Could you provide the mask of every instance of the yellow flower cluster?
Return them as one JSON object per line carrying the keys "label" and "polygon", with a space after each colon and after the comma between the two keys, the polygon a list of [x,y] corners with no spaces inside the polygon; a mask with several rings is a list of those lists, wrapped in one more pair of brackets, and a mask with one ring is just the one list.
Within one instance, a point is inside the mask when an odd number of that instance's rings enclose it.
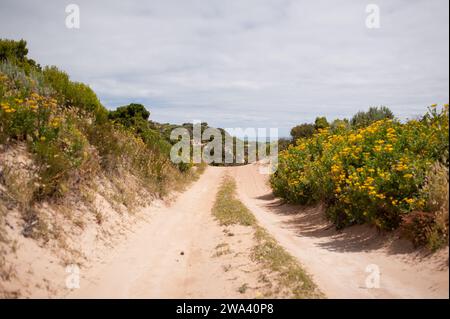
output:
{"label": "yellow flower cluster", "polygon": [[54,128],[58,128],[61,124],[62,120],[60,117],[55,117],[51,119],[49,125],[50,123],[50,126]]}
{"label": "yellow flower cluster", "polygon": [[45,108],[49,108],[53,109],[57,107],[57,103],[56,99],[42,96],[36,93],[32,93],[30,97],[26,99],[26,106],[30,108],[33,111],[37,111],[39,107]]}
{"label": "yellow flower cluster", "polygon": [[13,106],[12,108],[8,102],[2,102],[1,104],[0,102],[0,106],[2,110],[6,113],[13,113],[17,111],[13,108]]}
{"label": "yellow flower cluster", "polygon": [[55,109],[57,106],[57,101],[53,98],[42,96],[36,93],[31,93],[31,95],[24,100],[23,98],[15,98],[9,102],[7,101],[1,102],[0,105],[1,109],[6,113],[14,113],[21,109],[25,110],[30,110],[36,112],[40,107],[44,109]]}

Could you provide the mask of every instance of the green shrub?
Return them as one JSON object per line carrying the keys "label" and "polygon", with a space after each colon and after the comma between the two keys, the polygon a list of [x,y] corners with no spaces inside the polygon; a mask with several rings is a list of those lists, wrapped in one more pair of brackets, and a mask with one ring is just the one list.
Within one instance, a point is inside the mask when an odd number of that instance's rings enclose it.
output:
{"label": "green shrub", "polygon": [[315,127],[313,124],[303,123],[305,124],[298,125],[291,129],[290,134],[294,143],[297,139],[302,138],[308,138],[313,136],[316,131],[315,132]]}
{"label": "green shrub", "polygon": [[394,116],[391,110],[388,107],[383,106],[379,107],[370,107],[368,111],[366,112],[361,111],[354,115],[350,121],[352,126],[358,128],[365,127],[377,121],[387,119],[393,119]]}
{"label": "green shrub", "polygon": [[110,119],[123,125],[126,127],[130,127],[140,125],[142,125],[143,121],[148,121],[150,114],[142,104],[131,103],[131,104],[124,106],[119,107],[115,110],[109,112],[109,117]]}
{"label": "green shrub", "polygon": [[92,113],[102,120],[106,119],[107,111],[101,104],[96,95],[90,87],[82,83],[70,81],[69,77],[65,72],[61,71],[55,66],[45,67],[42,73],[46,83],[54,89],[59,105],[67,107],[75,107]]}

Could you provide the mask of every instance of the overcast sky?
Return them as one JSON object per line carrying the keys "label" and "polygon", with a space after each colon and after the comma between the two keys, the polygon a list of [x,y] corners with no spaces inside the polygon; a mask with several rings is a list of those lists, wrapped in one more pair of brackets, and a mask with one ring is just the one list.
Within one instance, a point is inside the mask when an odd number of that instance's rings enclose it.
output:
{"label": "overcast sky", "polygon": [[[218,127],[279,127],[281,135],[287,135],[290,128],[299,123],[311,121],[318,115],[325,115],[330,120],[339,117],[349,117],[357,111],[372,106],[387,105],[401,118],[413,117],[424,112],[428,104],[449,102],[449,0],[396,0],[378,1],[344,0],[340,1],[296,0],[232,0],[72,1],[80,6],[80,29],[68,29],[65,25],[65,1],[42,1],[0,0],[0,38],[26,39],[30,50],[29,55],[43,65],[56,65],[70,74],[72,79],[87,83],[94,89],[105,106],[112,108],[132,102],[142,102],[151,112],[151,119],[163,122],[181,123],[201,120]],[[379,4],[381,27],[373,30],[366,27],[366,6],[370,3]]]}

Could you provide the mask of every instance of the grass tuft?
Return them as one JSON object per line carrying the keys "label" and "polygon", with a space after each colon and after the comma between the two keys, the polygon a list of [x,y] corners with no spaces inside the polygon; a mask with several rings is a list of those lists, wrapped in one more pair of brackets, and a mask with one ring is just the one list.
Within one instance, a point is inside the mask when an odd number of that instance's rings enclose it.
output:
{"label": "grass tuft", "polygon": [[212,210],[213,214],[217,219],[221,225],[226,226],[236,224],[247,226],[255,225],[256,220],[252,213],[237,199],[235,195],[236,185],[234,180],[230,177],[226,176],[223,180],[222,184],[218,192],[216,200]]}
{"label": "grass tuft", "polygon": [[288,289],[292,294],[294,298],[319,298],[324,296],[319,292],[316,285],[309,276],[298,263],[296,259],[292,256],[282,247],[276,241],[266,230],[259,226],[256,226],[255,238],[257,242],[253,249],[252,256],[255,260],[263,264],[267,269],[278,273],[277,279],[279,287]]}
{"label": "grass tuft", "polygon": [[[324,297],[310,277],[302,268],[295,258],[288,253],[265,229],[258,225],[255,217],[251,211],[236,197],[236,184],[233,178],[226,175],[218,192],[212,212],[221,225],[227,226],[237,224],[254,227],[254,236],[256,243],[252,249],[251,258],[261,264],[265,270],[275,274],[275,286],[273,291],[278,293],[282,292],[286,293],[288,297],[299,298],[319,298]],[[246,284],[239,288],[239,292],[244,293],[248,287]],[[224,245],[220,244],[216,248],[220,253]],[[270,292],[265,295],[271,295]]]}

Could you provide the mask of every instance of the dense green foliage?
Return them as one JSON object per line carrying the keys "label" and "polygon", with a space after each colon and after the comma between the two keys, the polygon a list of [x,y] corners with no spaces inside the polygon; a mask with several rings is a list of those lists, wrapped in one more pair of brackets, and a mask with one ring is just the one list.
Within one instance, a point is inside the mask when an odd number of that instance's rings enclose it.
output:
{"label": "dense green foliage", "polygon": [[293,141],[295,141],[300,138],[307,138],[313,136],[316,130],[314,124],[304,123],[299,125],[292,128],[290,132]]}
{"label": "dense green foliage", "polygon": [[107,111],[101,104],[93,90],[83,83],[75,82],[70,81],[69,77],[65,72],[61,71],[53,65],[52,67],[45,67],[42,73],[44,77],[45,82],[54,90],[56,99],[57,99],[59,105],[67,107],[75,107],[95,114],[98,119],[105,119]]}
{"label": "dense green foliage", "polygon": [[126,106],[119,107],[114,111],[109,112],[109,118],[114,121],[118,122],[127,127],[140,126],[144,123],[148,122],[149,116],[150,116],[150,112],[146,110],[142,104],[137,104],[133,103]]}
{"label": "dense green foliage", "polygon": [[28,73],[31,69],[39,69],[40,67],[35,61],[27,57],[28,51],[26,45],[26,41],[22,40],[17,41],[4,39],[0,39],[0,62],[3,62],[7,60],[13,62],[18,65]]}
{"label": "dense green foliage", "polygon": [[315,119],[315,123],[314,125],[316,130],[324,129],[330,126],[329,125],[329,124],[326,118],[327,117],[318,117]]}

